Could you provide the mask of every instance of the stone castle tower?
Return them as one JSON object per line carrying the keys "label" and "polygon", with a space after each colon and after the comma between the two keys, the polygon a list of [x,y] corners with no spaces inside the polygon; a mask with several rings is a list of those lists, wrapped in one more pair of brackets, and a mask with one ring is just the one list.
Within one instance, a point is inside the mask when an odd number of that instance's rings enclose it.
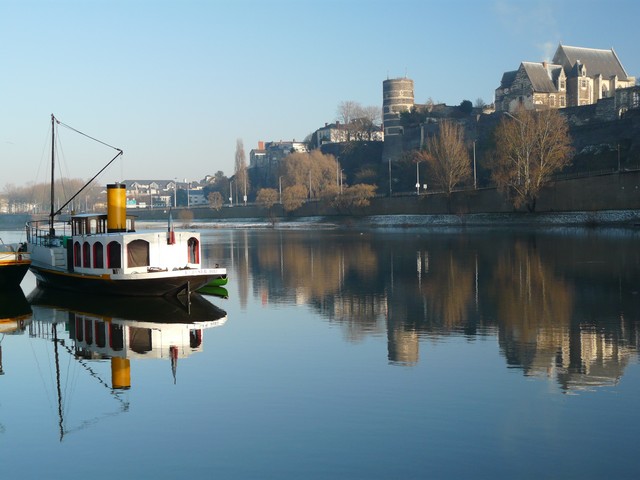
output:
{"label": "stone castle tower", "polygon": [[383,114],[384,134],[386,138],[389,135],[397,135],[402,133],[402,127],[400,124],[400,113],[403,111],[409,111],[414,105],[414,84],[413,80],[406,78],[399,78],[395,79],[388,79],[383,82]]}
{"label": "stone castle tower", "polygon": [[402,140],[403,128],[400,122],[400,113],[404,111],[410,111],[414,104],[414,81],[410,79],[406,78],[387,79],[383,81],[383,118],[384,136],[383,161],[394,160],[402,153]]}

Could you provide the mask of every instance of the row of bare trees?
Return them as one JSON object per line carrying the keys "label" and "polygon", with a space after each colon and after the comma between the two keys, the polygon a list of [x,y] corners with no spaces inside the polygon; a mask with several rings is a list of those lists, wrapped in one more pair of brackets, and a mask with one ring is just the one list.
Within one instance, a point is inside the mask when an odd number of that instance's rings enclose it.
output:
{"label": "row of bare trees", "polygon": [[297,152],[289,155],[283,159],[279,167],[278,190],[267,188],[260,189],[257,194],[257,202],[266,208],[270,208],[277,203],[281,203],[285,211],[292,211],[297,209],[308,200],[318,200],[327,201],[338,207],[360,207],[369,205],[369,199],[375,195],[376,185],[364,184],[346,185],[339,164],[333,155],[324,154],[317,149],[310,152]]}
{"label": "row of bare trees", "polygon": [[[30,183],[24,186],[19,186],[9,183],[4,186],[0,196],[5,198],[7,203],[20,206],[20,211],[27,211],[31,213],[46,213],[50,208],[51,196],[50,198],[51,186],[47,183]],[[102,186],[94,182],[84,189],[82,194],[77,197],[69,206],[69,210],[92,210],[96,204],[103,204],[105,200]],[[57,208],[62,205],[85,185],[86,180],[77,179],[61,179],[55,181],[55,190],[54,207]]]}
{"label": "row of bare trees", "polygon": [[[540,111],[535,111],[520,109],[514,114],[507,114],[498,125],[495,132],[496,147],[489,165],[494,182],[516,208],[523,206],[534,212],[537,198],[541,190],[550,180],[554,174],[571,163],[572,148],[566,118],[556,110],[549,109]],[[469,182],[472,172],[469,149],[465,143],[464,132],[460,125],[451,121],[445,120],[439,126],[439,131],[436,135],[429,137],[422,149],[413,153],[415,162],[425,161],[429,166],[431,179],[448,195],[460,185]]]}

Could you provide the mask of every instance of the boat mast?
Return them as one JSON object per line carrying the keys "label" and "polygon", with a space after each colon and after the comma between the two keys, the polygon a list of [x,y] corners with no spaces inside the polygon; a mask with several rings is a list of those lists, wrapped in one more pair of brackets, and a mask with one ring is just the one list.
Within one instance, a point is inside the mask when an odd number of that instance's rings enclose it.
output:
{"label": "boat mast", "polygon": [[49,232],[51,237],[55,236],[54,221],[54,176],[55,158],[54,154],[55,150],[55,122],[56,120],[53,114],[51,114],[52,131],[51,160],[51,174],[50,197],[50,225]]}

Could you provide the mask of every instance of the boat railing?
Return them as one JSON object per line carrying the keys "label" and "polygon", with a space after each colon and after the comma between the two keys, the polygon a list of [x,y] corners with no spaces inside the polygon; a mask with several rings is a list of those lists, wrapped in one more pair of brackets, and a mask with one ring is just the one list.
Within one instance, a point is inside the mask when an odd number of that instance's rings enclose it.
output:
{"label": "boat railing", "polygon": [[28,244],[50,247],[53,246],[64,246],[64,239],[71,236],[72,231],[70,222],[55,222],[52,229],[48,220],[26,222],[26,235]]}

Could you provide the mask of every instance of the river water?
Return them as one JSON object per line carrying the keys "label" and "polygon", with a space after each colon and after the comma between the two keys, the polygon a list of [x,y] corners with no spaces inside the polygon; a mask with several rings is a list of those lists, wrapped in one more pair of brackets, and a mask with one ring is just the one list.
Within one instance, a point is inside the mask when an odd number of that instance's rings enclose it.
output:
{"label": "river water", "polygon": [[[168,301],[129,304],[40,292],[30,273],[21,285],[27,302],[2,300],[17,322],[4,321],[1,343],[0,409],[1,473],[4,478],[169,478],[280,479],[569,478],[636,478],[640,462],[637,452],[640,330],[640,231],[625,229],[401,229],[349,231],[314,228],[306,229],[207,229],[202,231],[205,261],[228,267],[230,279],[225,291],[193,301],[190,320]],[[6,242],[20,232],[0,232]]]}

